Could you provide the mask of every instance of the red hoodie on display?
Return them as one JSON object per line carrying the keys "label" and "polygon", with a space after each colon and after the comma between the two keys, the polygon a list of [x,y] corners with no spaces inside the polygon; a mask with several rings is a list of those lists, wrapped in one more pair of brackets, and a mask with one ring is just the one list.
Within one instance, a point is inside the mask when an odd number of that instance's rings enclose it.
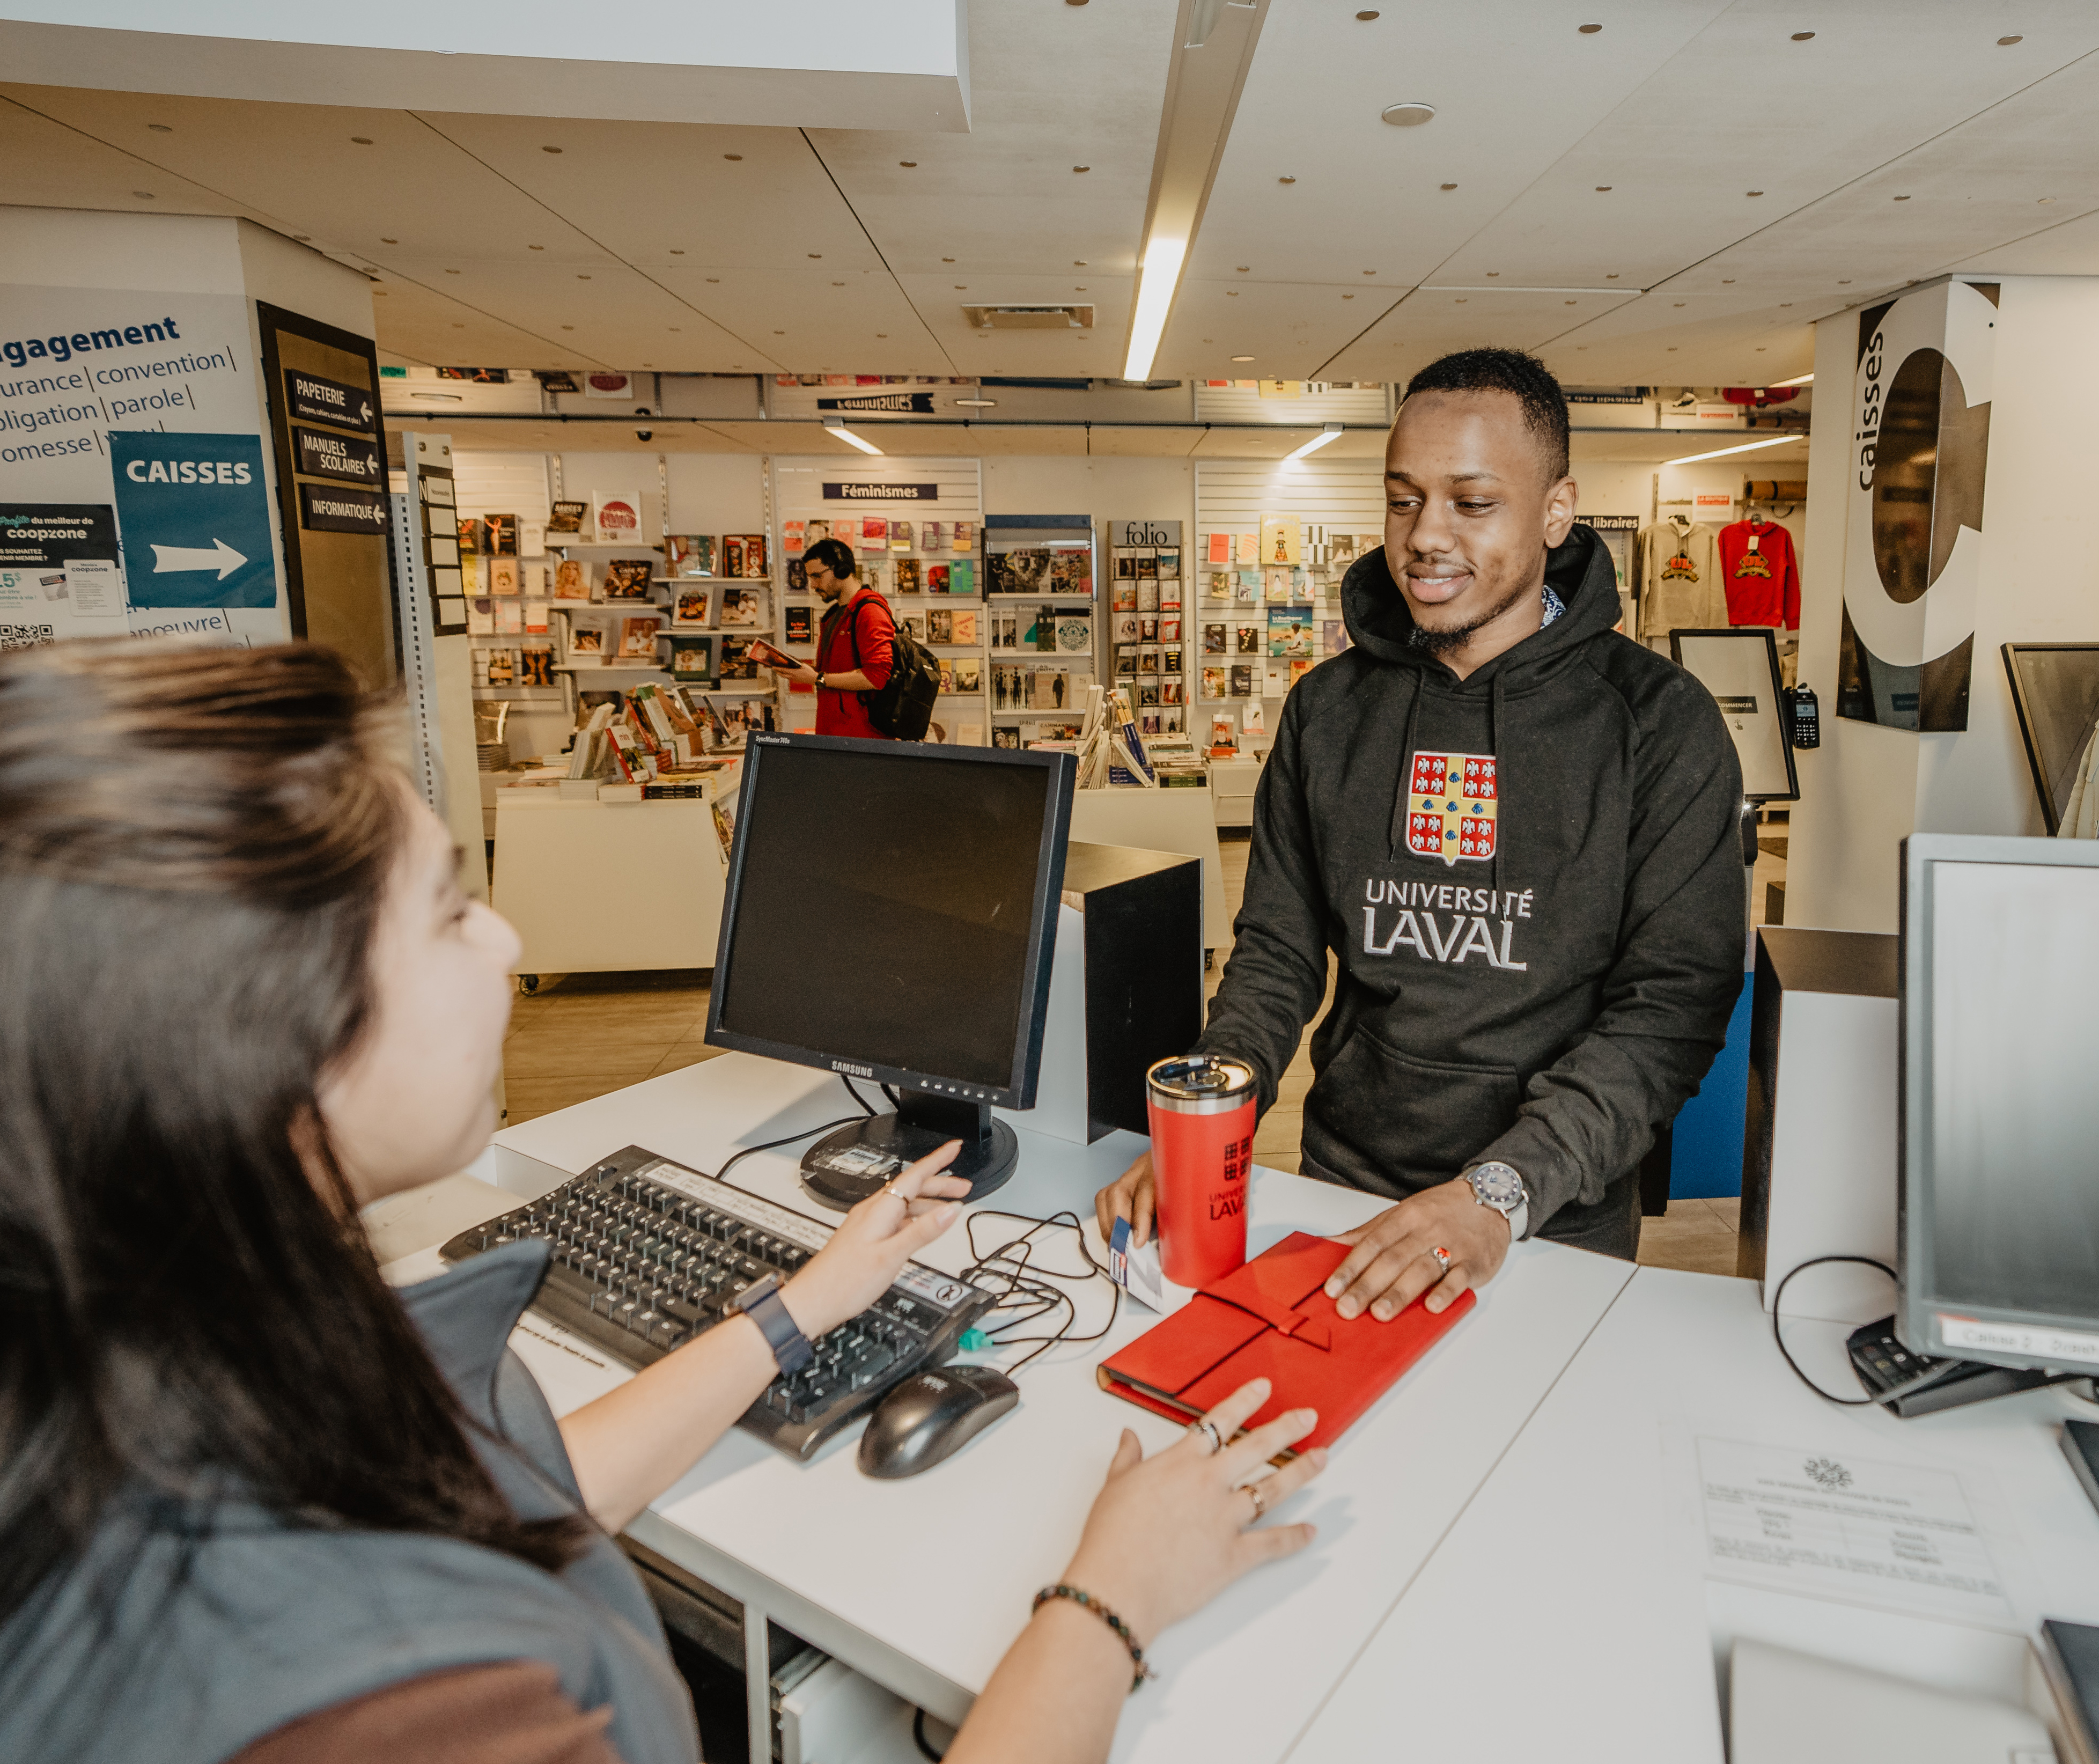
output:
{"label": "red hoodie on display", "polygon": [[1800,584],[1793,546],[1788,530],[1775,523],[1744,520],[1722,529],[1717,540],[1731,626],[1780,627],[1797,632],[1800,617]]}

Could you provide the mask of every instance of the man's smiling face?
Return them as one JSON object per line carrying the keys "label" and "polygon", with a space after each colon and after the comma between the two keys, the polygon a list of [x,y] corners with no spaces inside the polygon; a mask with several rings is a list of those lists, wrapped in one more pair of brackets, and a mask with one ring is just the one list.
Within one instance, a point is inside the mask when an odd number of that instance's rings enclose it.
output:
{"label": "man's smiling face", "polygon": [[1440,653],[1462,649],[1485,628],[1541,617],[1545,552],[1564,541],[1575,512],[1575,482],[1552,473],[1543,441],[1527,424],[1520,400],[1504,391],[1454,392],[1419,392],[1406,400],[1392,429],[1386,453],[1385,556],[1427,647]]}

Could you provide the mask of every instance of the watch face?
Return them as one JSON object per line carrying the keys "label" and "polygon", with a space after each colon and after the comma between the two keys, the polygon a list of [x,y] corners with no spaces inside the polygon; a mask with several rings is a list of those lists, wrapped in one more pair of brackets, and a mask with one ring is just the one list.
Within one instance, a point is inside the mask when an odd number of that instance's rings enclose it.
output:
{"label": "watch face", "polygon": [[1479,1198],[1487,1204],[1500,1208],[1512,1208],[1524,1199],[1523,1184],[1516,1172],[1506,1165],[1491,1164],[1478,1168],[1469,1173],[1469,1178]]}

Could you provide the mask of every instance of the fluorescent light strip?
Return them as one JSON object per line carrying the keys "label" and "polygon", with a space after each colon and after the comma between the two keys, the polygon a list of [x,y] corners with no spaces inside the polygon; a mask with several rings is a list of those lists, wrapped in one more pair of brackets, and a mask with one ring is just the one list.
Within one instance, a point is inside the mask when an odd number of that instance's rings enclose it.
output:
{"label": "fluorescent light strip", "polygon": [[869,455],[882,455],[882,450],[844,426],[843,423],[834,420],[826,420],[824,425],[825,430],[854,447]]}
{"label": "fluorescent light strip", "polygon": [[1775,437],[1753,442],[1663,461],[1664,465],[1676,466],[1775,446],[1793,442],[1803,442],[1808,438],[1803,433]]}
{"label": "fluorescent light strip", "polygon": [[1186,240],[1171,238],[1154,238],[1148,245],[1140,276],[1130,341],[1122,376],[1129,381],[1148,381],[1177,284],[1178,276],[1186,256]]}
{"label": "fluorescent light strip", "polygon": [[1300,459],[1340,438],[1344,431],[1342,424],[1327,424],[1322,432],[1284,456],[1286,461]]}
{"label": "fluorescent light strip", "polygon": [[1793,387],[1811,384],[1815,377],[1812,372],[1789,379],[1771,383],[1774,387]]}

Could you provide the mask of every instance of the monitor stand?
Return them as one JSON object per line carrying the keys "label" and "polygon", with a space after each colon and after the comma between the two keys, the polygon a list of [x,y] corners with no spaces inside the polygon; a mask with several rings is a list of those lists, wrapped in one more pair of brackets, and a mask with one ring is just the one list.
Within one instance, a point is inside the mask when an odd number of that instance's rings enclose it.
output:
{"label": "monitor stand", "polygon": [[897,1111],[873,1115],[835,1130],[813,1144],[801,1160],[801,1181],[812,1199],[842,1212],[879,1190],[907,1164],[927,1155],[950,1140],[961,1140],[961,1148],[945,1172],[970,1181],[970,1201],[979,1200],[1010,1180],[1018,1164],[1018,1140],[1011,1127],[993,1118],[989,1105],[908,1088],[900,1090]]}

